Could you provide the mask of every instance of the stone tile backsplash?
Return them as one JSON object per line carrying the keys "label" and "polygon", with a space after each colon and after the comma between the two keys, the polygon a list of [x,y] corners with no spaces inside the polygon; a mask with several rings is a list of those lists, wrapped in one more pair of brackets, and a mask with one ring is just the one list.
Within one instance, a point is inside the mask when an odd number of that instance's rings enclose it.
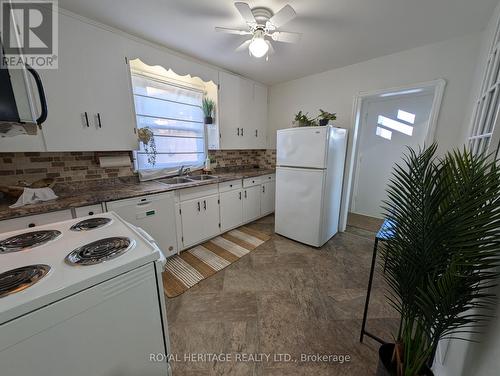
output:
{"label": "stone tile backsplash", "polygon": [[[0,185],[15,185],[20,181],[32,182],[47,177],[53,178],[58,182],[73,182],[135,176],[132,163],[132,154],[128,152],[32,152],[28,153],[0,153]],[[222,151],[209,151],[209,155],[216,159],[218,167],[258,166],[264,168],[270,168],[275,166],[276,150],[224,150]],[[130,166],[111,168],[100,168],[99,163],[99,156],[123,156],[128,155],[131,160]]]}

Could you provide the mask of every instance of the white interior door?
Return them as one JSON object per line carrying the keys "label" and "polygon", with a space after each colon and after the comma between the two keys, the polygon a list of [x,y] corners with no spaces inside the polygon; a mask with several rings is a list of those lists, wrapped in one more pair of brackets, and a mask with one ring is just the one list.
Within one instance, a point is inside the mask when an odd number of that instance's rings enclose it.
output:
{"label": "white interior door", "polygon": [[402,157],[407,151],[407,146],[417,149],[423,146],[426,138],[429,126],[429,119],[435,93],[427,93],[409,94],[387,98],[379,98],[368,101],[363,105],[359,144],[351,208],[352,212],[380,218],[382,217],[382,202],[386,197],[386,189],[394,167],[395,163],[402,162]]}

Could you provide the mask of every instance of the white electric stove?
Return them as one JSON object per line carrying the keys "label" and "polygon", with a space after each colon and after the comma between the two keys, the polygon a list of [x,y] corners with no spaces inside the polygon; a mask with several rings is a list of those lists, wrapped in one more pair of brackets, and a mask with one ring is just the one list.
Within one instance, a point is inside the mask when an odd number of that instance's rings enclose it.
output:
{"label": "white electric stove", "polygon": [[168,363],[151,362],[152,354],[169,354],[168,332],[161,274],[163,256],[151,237],[140,229],[129,224],[112,212],[41,226],[34,229],[0,234],[0,367],[2,375],[17,376],[35,375],[40,376],[100,376],[170,375]]}

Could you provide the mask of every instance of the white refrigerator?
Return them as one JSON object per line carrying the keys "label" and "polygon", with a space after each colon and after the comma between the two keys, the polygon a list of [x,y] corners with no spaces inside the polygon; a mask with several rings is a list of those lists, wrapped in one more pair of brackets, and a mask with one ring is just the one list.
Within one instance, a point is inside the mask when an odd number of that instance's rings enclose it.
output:
{"label": "white refrigerator", "polygon": [[275,214],[275,232],[291,239],[319,248],[338,232],[341,200],[347,141],[347,130],[330,126],[282,129],[277,131],[276,203]]}

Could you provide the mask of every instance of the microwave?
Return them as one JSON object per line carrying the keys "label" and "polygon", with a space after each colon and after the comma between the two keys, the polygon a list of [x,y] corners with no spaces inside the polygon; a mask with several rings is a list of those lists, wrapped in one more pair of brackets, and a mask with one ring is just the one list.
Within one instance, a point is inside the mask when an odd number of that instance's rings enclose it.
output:
{"label": "microwave", "polygon": [[[5,64],[3,48],[0,49],[0,137],[13,136],[20,134],[36,134],[37,130],[47,118],[47,102],[42,82],[38,73],[31,67],[27,63],[14,69]],[[36,96],[38,96],[39,109],[36,100]]]}

